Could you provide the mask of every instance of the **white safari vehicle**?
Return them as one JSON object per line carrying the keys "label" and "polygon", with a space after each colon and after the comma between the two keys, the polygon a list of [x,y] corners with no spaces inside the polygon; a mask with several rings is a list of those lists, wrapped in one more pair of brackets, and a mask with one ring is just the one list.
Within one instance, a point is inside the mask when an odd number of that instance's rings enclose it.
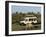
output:
{"label": "white safari vehicle", "polygon": [[37,23],[37,17],[32,15],[27,15],[22,22],[21,20],[20,23],[27,24],[33,23]]}

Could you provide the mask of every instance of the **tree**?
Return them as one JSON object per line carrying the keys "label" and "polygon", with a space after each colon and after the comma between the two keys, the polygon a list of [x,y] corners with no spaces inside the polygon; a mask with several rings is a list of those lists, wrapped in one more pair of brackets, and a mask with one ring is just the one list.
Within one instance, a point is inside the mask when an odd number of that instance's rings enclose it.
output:
{"label": "tree", "polygon": [[15,13],[18,14],[18,12]]}
{"label": "tree", "polygon": [[20,16],[22,13],[23,12],[20,12]]}

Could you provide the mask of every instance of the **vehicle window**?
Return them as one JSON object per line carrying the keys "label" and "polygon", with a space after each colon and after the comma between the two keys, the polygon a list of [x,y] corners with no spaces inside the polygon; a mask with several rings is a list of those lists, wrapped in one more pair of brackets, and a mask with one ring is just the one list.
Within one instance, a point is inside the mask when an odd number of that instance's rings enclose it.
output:
{"label": "vehicle window", "polygon": [[33,21],[33,19],[29,19],[29,21]]}
{"label": "vehicle window", "polygon": [[33,20],[36,21],[36,19]]}

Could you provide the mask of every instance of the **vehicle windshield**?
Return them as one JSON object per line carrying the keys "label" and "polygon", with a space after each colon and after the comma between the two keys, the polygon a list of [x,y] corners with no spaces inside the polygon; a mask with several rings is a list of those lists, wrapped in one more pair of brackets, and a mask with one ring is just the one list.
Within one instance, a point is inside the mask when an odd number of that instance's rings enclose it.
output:
{"label": "vehicle windshield", "polygon": [[25,21],[28,21],[28,19],[25,19]]}

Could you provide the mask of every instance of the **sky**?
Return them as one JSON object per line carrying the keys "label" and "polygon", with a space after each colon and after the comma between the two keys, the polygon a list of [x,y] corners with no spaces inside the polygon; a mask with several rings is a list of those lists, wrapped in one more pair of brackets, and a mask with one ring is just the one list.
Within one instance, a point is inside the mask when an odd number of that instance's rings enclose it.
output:
{"label": "sky", "polygon": [[11,8],[12,13],[19,12],[24,12],[22,13],[27,12],[35,12],[38,13],[36,12],[41,12],[41,7],[31,6],[20,6],[12,5]]}

